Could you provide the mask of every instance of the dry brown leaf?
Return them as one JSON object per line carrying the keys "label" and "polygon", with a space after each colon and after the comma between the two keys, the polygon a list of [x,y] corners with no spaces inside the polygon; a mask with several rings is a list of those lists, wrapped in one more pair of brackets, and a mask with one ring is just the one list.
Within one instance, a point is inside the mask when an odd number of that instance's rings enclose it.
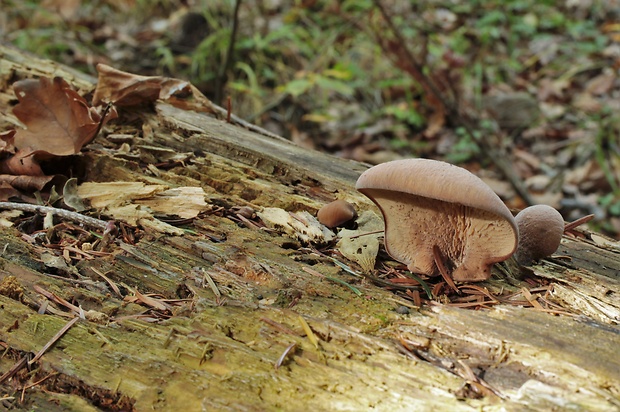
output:
{"label": "dry brown leaf", "polygon": [[591,94],[596,95],[602,95],[608,93],[613,87],[616,80],[616,76],[614,71],[605,71],[601,74],[593,78],[587,82],[586,87],[586,91]]}
{"label": "dry brown leaf", "polygon": [[29,148],[19,150],[13,156],[0,161],[0,173],[20,176],[44,176],[44,173],[33,155],[33,153]]}
{"label": "dry brown leaf", "polygon": [[36,176],[18,175],[0,174],[0,183],[7,183],[16,189],[21,190],[28,192],[39,190],[43,190],[44,187],[53,180],[59,180],[57,176]]}
{"label": "dry brown leaf", "polygon": [[[0,180],[0,201],[4,202],[9,201],[10,198],[15,197],[20,197],[21,193],[8,183],[4,181]],[[5,226],[7,225],[3,224],[1,225]],[[0,175],[1,179],[2,175]]]}
{"label": "dry brown leaf", "polygon": [[38,151],[37,158],[45,157],[45,154],[60,156],[71,155],[79,153],[82,147],[93,139],[99,128],[100,116],[88,106],[87,102],[61,78],[57,77],[52,80],[43,77],[38,80],[32,79],[21,80],[14,84],[14,90],[19,102],[13,109],[14,114],[26,125],[27,129],[18,129],[14,137],[15,147],[25,150],[29,149],[33,152]]}
{"label": "dry brown leaf", "polygon": [[103,103],[111,102],[118,106],[123,106],[125,107],[151,103],[159,99],[165,100],[174,95],[191,95],[192,91],[188,82],[171,78],[156,76],[142,76],[118,70],[103,64],[97,64],[97,70],[99,74],[97,87],[94,93],[93,100],[93,105],[97,106]]}
{"label": "dry brown leaf", "polygon": [[14,137],[17,131],[13,129],[0,133],[0,153],[9,153],[13,154],[16,150],[14,146]]}

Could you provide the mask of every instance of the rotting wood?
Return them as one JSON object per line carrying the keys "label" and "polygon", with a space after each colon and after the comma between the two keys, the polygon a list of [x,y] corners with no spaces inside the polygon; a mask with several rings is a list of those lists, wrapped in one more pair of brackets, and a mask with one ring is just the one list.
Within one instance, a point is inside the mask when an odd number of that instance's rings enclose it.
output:
{"label": "rotting wood", "polygon": [[[173,237],[147,233],[135,246],[116,246],[110,255],[78,262],[80,284],[45,275],[50,270],[40,262],[41,247],[27,244],[15,229],[0,229],[0,282],[14,274],[23,293],[12,298],[0,294],[0,339],[7,355],[0,359],[0,371],[7,371],[24,353],[36,353],[67,321],[63,316],[36,314],[44,299],[34,291],[34,284],[76,303],[96,321],[79,321],[40,360],[31,382],[58,373],[26,391],[24,407],[45,405],[47,394],[57,392],[68,410],[78,410],[83,401],[105,410],[300,410],[465,410],[546,410],[566,408],[588,411],[620,410],[619,308],[620,252],[617,242],[603,242],[594,234],[583,232],[585,239],[565,238],[555,256],[531,268],[533,277],[550,281],[550,295],[570,316],[557,316],[530,308],[496,304],[492,309],[475,311],[436,304],[404,315],[394,311],[399,301],[388,291],[351,276],[328,260],[291,247],[297,242],[272,232],[242,227],[216,212],[197,219],[188,235]],[[186,112],[162,103],[155,113],[144,113],[144,122],[154,129],[150,137],[133,137],[132,143],[169,147],[181,152],[200,152],[192,163],[147,176],[137,163],[92,149],[83,156],[84,177],[91,181],[138,181],[176,186],[202,186],[209,203],[315,211],[338,194],[365,210],[373,207],[365,197],[355,192],[352,185],[365,166],[303,149],[271,136],[264,136],[195,112]],[[34,75],[61,75],[84,91],[92,89],[92,79],[57,65],[1,47],[0,74],[2,82]],[[164,320],[136,303],[123,303],[98,273],[122,288],[122,282],[144,294],[159,294],[166,299],[190,299],[191,303],[171,305]],[[517,290],[524,285],[495,268],[492,280],[479,284],[492,291],[507,287]],[[362,296],[341,285],[306,273],[306,265],[323,275],[353,283]],[[470,373],[475,373],[499,395],[478,394]],[[318,348],[302,333],[300,314],[318,339]],[[0,111],[8,116],[10,95],[0,95]],[[222,296],[217,296],[202,274],[206,270]],[[271,324],[279,324],[295,333],[284,333]],[[105,142],[105,134],[95,144]]]}

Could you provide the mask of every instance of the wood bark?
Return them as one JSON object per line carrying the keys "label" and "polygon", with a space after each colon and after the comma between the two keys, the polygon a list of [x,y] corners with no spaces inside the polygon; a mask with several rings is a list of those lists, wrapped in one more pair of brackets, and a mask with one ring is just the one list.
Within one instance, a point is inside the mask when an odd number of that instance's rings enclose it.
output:
{"label": "wood bark", "polygon": [[[55,314],[37,314],[46,299],[34,287],[43,288],[90,311],[35,363],[30,376],[18,375],[1,385],[0,406],[16,409],[73,410],[219,410],[223,411],[364,410],[404,411],[421,410],[564,410],[607,411],[620,410],[620,329],[620,244],[597,233],[582,230],[580,239],[566,236],[554,257],[528,268],[527,279],[554,286],[545,298],[557,305],[557,314],[523,305],[498,304],[489,309],[467,310],[436,302],[402,315],[395,311],[404,301],[384,287],[352,275],[295,239],[276,231],[256,230],[232,221],[226,214],[212,212],[238,206],[279,207],[291,212],[306,210],[312,212],[336,197],[352,201],[359,210],[375,210],[371,202],[353,189],[355,180],[367,166],[298,147],[287,140],[253,131],[210,115],[181,109],[161,103],[136,115],[140,122],[123,128],[133,149],[154,156],[151,147],[195,154],[189,163],[149,175],[139,162],[98,147],[106,145],[106,134],[122,128],[111,124],[81,157],[84,181],[132,181],[204,188],[211,212],[194,220],[183,237],[146,232],[135,245],[118,242],[111,246],[110,254],[80,261],[59,278],[41,261],[42,247],[28,243],[14,227],[0,230],[0,316],[1,374],[9,370],[21,356],[38,352],[71,317],[51,302]],[[61,76],[85,93],[93,89],[94,80],[58,64],[0,46],[0,112],[10,119],[11,81],[32,76]],[[149,314],[146,306],[119,298],[100,273],[119,286],[127,296],[131,290],[175,300],[165,317]],[[478,285],[493,291],[531,289],[532,285],[495,267],[493,279]],[[351,283],[362,292],[361,296],[339,283],[313,273]]]}

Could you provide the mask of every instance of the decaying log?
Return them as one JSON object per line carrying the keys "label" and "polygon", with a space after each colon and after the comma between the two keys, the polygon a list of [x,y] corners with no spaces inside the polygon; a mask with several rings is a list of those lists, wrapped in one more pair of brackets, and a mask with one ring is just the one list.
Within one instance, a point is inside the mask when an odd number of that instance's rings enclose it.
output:
{"label": "decaying log", "polygon": [[[558,305],[557,313],[501,303],[489,309],[471,310],[434,303],[402,315],[394,310],[405,302],[387,289],[355,276],[286,235],[237,223],[216,210],[233,206],[270,207],[313,212],[336,196],[354,203],[359,210],[376,210],[353,186],[365,165],[300,148],[285,140],[257,133],[208,115],[179,109],[167,103],[157,103],[154,110],[141,112],[142,129],[128,129],[131,147],[156,147],[194,153],[193,161],[150,175],[137,162],[96,147],[105,144],[105,131],[82,156],[84,181],[136,181],[154,184],[203,187],[211,208],[192,222],[184,236],[171,236],[147,231],[135,245],[117,241],[108,252],[79,262],[66,276],[50,276],[50,268],[41,262],[42,248],[26,242],[15,228],[0,230],[0,350],[0,373],[8,371],[21,357],[38,352],[70,319],[69,313],[37,314],[46,298],[36,292],[35,285],[81,307],[86,315],[34,364],[29,389],[26,381],[11,377],[1,385],[0,406],[16,408],[54,410],[230,410],[372,410],[391,411],[432,410],[566,410],[605,411],[620,410],[620,278],[620,244],[585,230],[580,239],[566,236],[555,256],[529,268],[528,278],[551,284],[547,298]],[[44,60],[0,46],[0,112],[10,117],[11,81],[32,76],[61,76],[85,93],[93,89],[93,79]],[[124,294],[156,294],[164,299],[166,318],[145,314],[147,307],[120,298],[106,280],[119,286]],[[492,279],[479,285],[495,292],[504,288],[518,290],[530,286],[496,268]],[[346,287],[314,273],[354,284],[360,295]]]}

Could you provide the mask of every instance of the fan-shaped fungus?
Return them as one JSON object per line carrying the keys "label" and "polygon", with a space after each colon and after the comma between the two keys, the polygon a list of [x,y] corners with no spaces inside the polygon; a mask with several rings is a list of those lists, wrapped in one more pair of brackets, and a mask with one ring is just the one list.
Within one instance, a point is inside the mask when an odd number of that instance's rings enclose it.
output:
{"label": "fan-shaped fungus", "polygon": [[510,257],[517,247],[518,235],[516,223],[511,213],[498,196],[480,179],[465,169],[443,162],[425,159],[409,159],[387,162],[370,168],[359,177],[356,188],[371,199],[381,210],[385,223],[385,246],[388,253],[396,260],[406,264],[412,272],[434,275],[439,274],[439,265],[434,257],[439,251],[445,267],[455,281],[481,281],[489,278],[491,266]]}

